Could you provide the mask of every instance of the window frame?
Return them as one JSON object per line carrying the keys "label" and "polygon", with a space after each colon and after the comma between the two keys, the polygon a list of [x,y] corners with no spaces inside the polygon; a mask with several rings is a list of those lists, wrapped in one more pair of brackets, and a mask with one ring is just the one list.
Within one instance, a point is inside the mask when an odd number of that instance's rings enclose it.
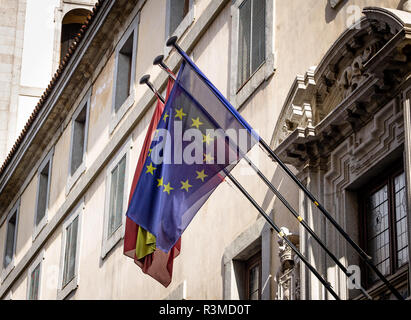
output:
{"label": "window frame", "polygon": [[250,300],[250,273],[251,269],[258,265],[259,267],[259,275],[258,300],[261,300],[262,282],[262,254],[261,250],[260,250],[244,262],[244,271],[245,275],[244,276],[245,280],[244,291],[245,289],[244,296],[246,300]]}
{"label": "window frame", "polygon": [[274,29],[274,1],[270,0],[265,0],[265,24],[265,61],[250,75],[249,79],[244,82],[240,88],[238,88],[238,74],[239,44],[239,29],[240,25],[239,20],[240,12],[240,8],[244,2],[249,0],[235,0],[231,6],[232,25],[231,46],[231,66],[230,70],[231,74],[230,81],[230,101],[235,108],[239,109],[260,86],[264,82],[268,80],[275,73],[274,36],[275,36]]}
{"label": "window frame", "polygon": [[[103,226],[103,236],[102,243],[101,258],[104,260],[107,255],[124,236],[125,230],[126,213],[128,205],[129,193],[131,185],[130,184],[131,179],[130,164],[131,149],[133,148],[133,141],[131,136],[119,150],[111,161],[106,170],[105,194],[105,198]],[[125,155],[126,157],[124,184],[123,207],[123,212],[122,223],[114,233],[109,238],[108,233],[109,231],[110,207],[111,179],[111,174],[113,170],[123,158]]]}
{"label": "window frame", "polygon": [[[2,269],[1,278],[1,283],[3,283],[8,276],[15,267],[15,262],[16,250],[18,235],[18,229],[20,206],[20,198],[19,198],[14,205],[7,215],[7,217],[5,221],[6,230],[5,234],[2,259],[1,264],[1,271]],[[13,256],[10,262],[6,268],[4,268],[4,261],[6,253],[7,243],[7,237],[8,231],[9,221],[14,215],[15,213],[16,215],[16,228],[14,236],[13,251]]]}
{"label": "window frame", "polygon": [[26,299],[29,300],[30,298],[31,275],[34,270],[40,265],[39,275],[38,294],[38,299],[36,300],[41,300],[41,291],[42,287],[41,282],[42,278],[43,262],[45,259],[45,251],[44,248],[36,258],[29,268],[27,278],[28,276],[27,282],[27,286]]}
{"label": "window frame", "polygon": [[[90,111],[91,95],[92,91],[91,87],[86,94],[77,107],[76,111],[73,114],[71,120],[71,129],[70,146],[70,150],[68,166],[68,177],[66,187],[66,196],[68,195],[74,185],[85,171],[86,169],[86,164],[88,141],[89,121]],[[85,131],[83,153],[83,157],[82,162],[73,174],[71,174],[72,159],[73,153],[73,146],[74,130],[75,122],[77,118],[82,111],[85,106],[86,110],[86,114]]]}
{"label": "window frame", "polygon": [[[79,273],[81,244],[82,232],[81,234],[82,224],[82,214],[85,208],[84,197],[77,206],[73,210],[68,216],[65,220],[62,226],[62,237],[61,248],[60,265],[58,286],[57,295],[57,299],[62,300],[66,298],[70,293],[77,289],[79,281]],[[65,261],[65,256],[67,236],[67,228],[78,216],[78,224],[75,262],[74,271],[74,275],[73,279],[63,286],[63,276]]]}
{"label": "window frame", "polygon": [[[33,243],[39,234],[48,223],[48,213],[49,207],[50,191],[52,174],[52,170],[54,151],[54,146],[46,156],[40,165],[37,171],[37,182],[35,210],[33,225],[33,233],[32,240]],[[41,173],[48,163],[49,167],[48,174],[46,205],[44,216],[37,225],[36,223],[37,219],[40,191],[40,181],[41,181],[40,177]]]}
{"label": "window frame", "polygon": [[[369,253],[368,240],[368,236],[369,232],[368,227],[368,216],[367,201],[371,195],[386,185],[388,189],[388,220],[389,224],[388,228],[389,234],[389,264],[390,270],[386,277],[395,276],[408,266],[409,262],[401,266],[398,266],[397,248],[397,234],[395,210],[395,200],[394,179],[403,173],[406,173],[401,160],[401,164],[397,165],[390,169],[382,175],[378,176],[367,183],[367,186],[361,189],[360,194],[364,195],[360,202],[360,239],[362,247]],[[378,278],[375,282],[370,281],[370,270],[361,262],[361,267],[365,276],[362,279],[364,287],[369,289],[382,283]]]}
{"label": "window frame", "polygon": [[[140,12],[139,12],[121,37],[115,48],[115,59],[114,74],[112,96],[112,102],[111,119],[109,127],[109,134],[112,134],[119,123],[124,116],[134,103],[135,101],[135,83],[137,60],[138,41],[138,37],[140,18]],[[119,54],[124,45],[130,37],[133,32],[133,42],[132,57],[129,95],[120,107],[116,111],[116,96],[117,82],[118,70]]]}
{"label": "window frame", "polygon": [[[171,36],[177,36],[179,39],[193,23],[195,18],[195,0],[189,0],[189,7],[188,12],[176,29],[172,34],[170,30],[171,8],[171,0],[167,0],[166,5],[166,12],[165,35],[167,41]],[[165,46],[164,49],[164,57],[168,57],[170,53],[172,48]]]}

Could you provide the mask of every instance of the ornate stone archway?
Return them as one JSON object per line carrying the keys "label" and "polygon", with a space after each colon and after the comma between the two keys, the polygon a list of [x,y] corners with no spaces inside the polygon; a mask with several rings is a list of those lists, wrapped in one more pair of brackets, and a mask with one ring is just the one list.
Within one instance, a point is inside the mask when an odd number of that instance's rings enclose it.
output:
{"label": "ornate stone archway", "polygon": [[[284,104],[271,141],[272,146],[283,161],[294,166],[298,170],[300,179],[306,182],[308,187],[335,216],[335,219],[359,241],[357,229],[361,227],[358,217],[357,195],[353,190],[395,157],[401,157],[407,148],[404,136],[404,122],[402,97],[407,81],[411,74],[411,14],[403,11],[372,7],[363,9],[364,17],[354,27],[345,31],[337,40],[325,55],[318,66],[310,68],[304,76],[297,76]],[[300,200],[304,217],[346,265],[358,262],[344,242],[312,207]],[[348,292],[344,275],[337,270],[301,229],[301,248],[334,285],[342,298],[355,297],[356,293]],[[307,288],[318,286],[315,281],[302,267],[301,278],[309,284]],[[301,292],[302,298],[326,298],[324,293]],[[383,289],[375,288],[375,295],[381,293]]]}

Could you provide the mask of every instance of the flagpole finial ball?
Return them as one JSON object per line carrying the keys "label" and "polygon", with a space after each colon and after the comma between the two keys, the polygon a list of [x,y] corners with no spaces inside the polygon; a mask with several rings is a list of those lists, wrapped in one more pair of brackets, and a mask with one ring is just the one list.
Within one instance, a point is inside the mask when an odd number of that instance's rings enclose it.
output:
{"label": "flagpole finial ball", "polygon": [[162,63],[164,59],[164,55],[160,55],[156,57],[153,62],[153,65],[157,65]]}
{"label": "flagpole finial ball", "polygon": [[139,82],[140,84],[144,84],[148,82],[150,78],[150,75],[145,75],[141,77]]}
{"label": "flagpole finial ball", "polygon": [[173,36],[171,37],[167,40],[166,46],[167,45],[169,47],[174,46],[176,43],[178,38],[177,36]]}

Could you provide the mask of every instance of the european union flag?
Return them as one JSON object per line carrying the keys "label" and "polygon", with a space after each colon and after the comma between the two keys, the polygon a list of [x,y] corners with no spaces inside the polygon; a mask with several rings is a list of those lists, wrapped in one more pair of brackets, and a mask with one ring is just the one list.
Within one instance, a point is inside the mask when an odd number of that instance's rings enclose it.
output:
{"label": "european union flag", "polygon": [[195,66],[184,61],[181,67],[172,91],[167,101],[142,172],[128,209],[127,216],[137,224],[156,236],[156,246],[167,253],[180,237],[197,212],[215,189],[224,179],[226,175],[251,148],[257,141],[258,137],[250,127],[246,128],[239,113],[230,111],[231,106],[221,96]]}

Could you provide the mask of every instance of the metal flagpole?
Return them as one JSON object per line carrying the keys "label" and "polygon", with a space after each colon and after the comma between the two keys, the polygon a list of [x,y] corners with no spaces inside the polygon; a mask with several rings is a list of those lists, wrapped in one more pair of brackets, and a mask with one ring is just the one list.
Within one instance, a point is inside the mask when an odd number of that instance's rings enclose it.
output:
{"label": "metal flagpole", "polygon": [[[322,213],[338,231],[354,249],[358,253],[361,258],[376,274],[396,297],[398,300],[405,300],[401,295],[371,261],[373,259],[365,253],[351,238],[332,216],[328,212],[302,183],[281,160],[263,139],[260,136],[259,141],[260,146],[265,150],[272,159],[275,160],[286,173],[297,185],[311,201]],[[168,46],[173,46],[182,57],[193,67],[195,67],[195,65],[187,55],[177,43],[177,37],[175,36],[169,38],[166,44]],[[205,77],[197,72],[198,75],[204,77],[208,85],[212,88],[214,92],[220,100],[225,99],[216,88],[213,87]]]}
{"label": "metal flagpole", "polygon": [[[340,300],[339,296],[335,292],[332,288],[331,284],[325,280],[309,262],[306,258],[294,245],[286,236],[282,231],[273,221],[267,214],[257,203],[238,181],[224,168],[224,172],[229,179],[252,204],[259,212],[278,234],[280,238],[283,238],[290,247],[298,256],[304,263],[308,268],[318,279],[325,287],[336,300]],[[141,82],[147,84],[150,89],[156,94],[158,94],[158,92],[154,87],[149,85],[145,82]],[[164,97],[159,96],[164,100]]]}
{"label": "metal flagpole", "polygon": [[[349,273],[347,269],[338,259],[327,247],[324,243],[311,228],[308,224],[296,211],[268,179],[257,167],[248,157],[247,155],[243,154],[244,159],[263,181],[273,192],[279,199],[298,221],[317,242],[325,251],[343,272],[349,278],[353,273]],[[169,76],[175,80],[176,78],[174,74],[170,70],[167,65],[163,61],[164,56],[160,55],[161,56],[156,57],[153,63],[155,65],[159,65],[163,70],[167,72]],[[372,300],[372,298],[363,287],[359,283],[359,289],[368,299]]]}
{"label": "metal flagpole", "polygon": [[145,75],[141,77],[139,83],[142,84],[146,84],[155,95],[161,100],[163,104],[165,104],[165,100],[164,99],[158,91],[154,88],[153,84],[149,81],[150,77],[150,75]]}
{"label": "metal flagpole", "polygon": [[308,268],[326,288],[336,300],[340,300],[339,296],[335,292],[332,288],[329,282],[326,281],[309,262],[306,258],[293,244],[282,231],[256,202],[250,195],[234,177],[228,172],[224,171],[227,176],[240,191],[250,202],[259,212],[271,226],[278,234],[280,238],[283,238],[290,247],[304,263]]}

